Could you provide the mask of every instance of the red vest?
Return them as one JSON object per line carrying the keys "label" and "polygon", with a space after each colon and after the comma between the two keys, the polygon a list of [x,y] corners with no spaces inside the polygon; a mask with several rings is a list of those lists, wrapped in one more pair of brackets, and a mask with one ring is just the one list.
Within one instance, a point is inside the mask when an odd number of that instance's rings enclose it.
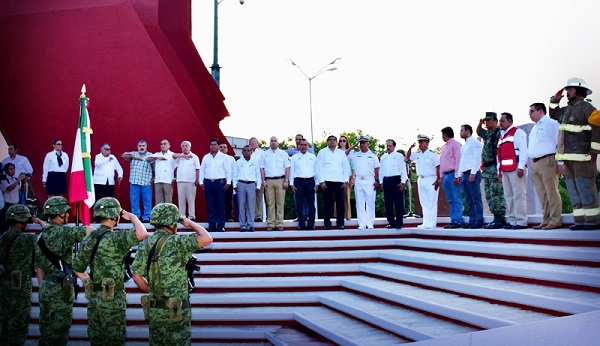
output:
{"label": "red vest", "polygon": [[508,172],[513,171],[517,168],[518,162],[518,156],[515,150],[514,143],[514,135],[518,128],[514,127],[507,132],[504,136],[500,135],[497,148],[497,153],[499,165],[499,170],[504,172]]}

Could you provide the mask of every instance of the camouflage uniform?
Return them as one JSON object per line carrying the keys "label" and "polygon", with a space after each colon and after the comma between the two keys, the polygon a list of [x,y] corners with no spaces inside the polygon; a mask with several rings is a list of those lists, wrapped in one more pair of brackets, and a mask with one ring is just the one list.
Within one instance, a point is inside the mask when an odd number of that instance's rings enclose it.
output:
{"label": "camouflage uniform", "polygon": [[[162,229],[157,229],[153,235],[147,238],[140,244],[132,267],[132,271],[145,277],[149,283],[149,293],[151,304],[149,316],[150,345],[191,345],[191,311],[189,303],[189,295],[187,280],[186,264],[194,252],[201,249],[197,240],[197,234],[193,233],[185,235],[175,234],[168,239],[158,257],[157,262],[153,262],[147,276],[147,263],[149,251],[161,237],[168,237],[169,233]],[[172,219],[161,226],[176,224],[180,214],[176,206],[166,202],[155,207],[152,213],[150,222],[154,225],[158,225],[155,221],[155,217],[160,220],[165,218]],[[165,307],[165,301],[170,298],[180,298],[182,303],[182,317],[180,321],[174,323],[170,318],[170,310]],[[172,216],[165,216],[164,214],[172,212]]]}
{"label": "camouflage uniform", "polygon": [[[4,271],[0,276],[0,339],[3,345],[23,345],[26,339],[30,320],[32,286],[31,281],[32,270],[34,269],[34,260],[33,256],[36,238],[35,234],[23,234],[19,229],[11,227],[8,231],[0,236],[0,262],[4,267]],[[27,217],[24,222],[31,216],[27,207],[23,205],[13,205],[7,211],[7,220],[11,220],[11,211],[24,209],[22,215]],[[11,273],[19,274],[15,271],[20,271],[21,277],[20,287],[12,287]],[[6,258],[9,245],[14,237],[17,237],[12,244],[8,258]]]}
{"label": "camouflage uniform", "polygon": [[[98,229],[92,232],[83,239],[80,249],[74,261],[74,271],[83,272],[90,266],[90,276],[94,287],[94,291],[88,301],[87,315],[88,319],[88,334],[92,345],[124,345],[126,340],[126,295],[124,287],[124,258],[131,247],[139,243],[134,229],[126,231],[114,231],[109,227],[101,225]],[[110,301],[102,299],[102,281],[107,278],[113,279],[115,284],[114,289],[114,300]],[[93,266],[90,265],[91,254],[99,236],[108,231],[101,240],[94,258]]]}
{"label": "camouflage uniform", "polygon": [[[44,279],[39,288],[39,297],[40,313],[39,320],[40,336],[39,345],[66,345],[69,338],[69,332],[72,320],[72,312],[74,296],[74,290],[72,285],[70,298],[66,300],[62,297],[62,283],[65,273],[54,266],[44,254],[38,245],[36,245],[36,253],[37,267],[44,272]],[[42,228],[42,236],[48,249],[72,266],[74,245],[82,240],[86,234],[86,226],[68,227],[51,222]],[[46,204],[53,199],[61,198],[66,202],[63,197],[51,197]]]}
{"label": "camouflage uniform", "polygon": [[498,140],[500,133],[500,129],[498,126],[494,131],[490,131],[483,129],[477,132],[477,135],[484,140],[484,145],[482,153],[482,160],[484,167],[482,174],[482,177],[484,181],[486,198],[491,212],[493,213],[495,217],[500,217],[503,222],[506,211],[506,206],[502,183],[498,181],[498,174],[496,161]]}

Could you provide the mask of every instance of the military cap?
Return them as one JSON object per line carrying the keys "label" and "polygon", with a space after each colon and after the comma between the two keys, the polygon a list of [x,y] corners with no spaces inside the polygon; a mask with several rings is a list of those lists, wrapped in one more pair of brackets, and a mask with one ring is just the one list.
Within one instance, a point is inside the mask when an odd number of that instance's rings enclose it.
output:
{"label": "military cap", "polygon": [[9,207],[6,213],[6,221],[10,221],[27,223],[32,216],[28,207],[24,205],[20,204],[16,204]]}
{"label": "military cap", "polygon": [[495,112],[486,112],[486,116],[485,116],[484,120],[488,120],[493,119],[498,120],[497,115],[497,113]]}
{"label": "military cap", "polygon": [[358,140],[360,142],[370,142],[370,140],[371,140],[369,136],[363,135],[359,135]]}
{"label": "military cap", "polygon": [[53,215],[59,215],[64,213],[70,210],[71,208],[66,198],[59,196],[55,196],[48,199],[44,204],[44,213],[46,216]]}
{"label": "military cap", "polygon": [[428,136],[424,134],[420,134],[417,136],[417,140],[420,141],[425,141],[430,142],[431,138]]}
{"label": "military cap", "polygon": [[156,227],[172,225],[178,223],[181,216],[178,207],[171,203],[160,203],[153,208],[151,212],[150,219],[150,224]]}
{"label": "military cap", "polygon": [[118,217],[122,210],[121,206],[119,202],[116,198],[110,197],[104,197],[97,201],[94,206],[94,217],[110,218],[109,219]]}

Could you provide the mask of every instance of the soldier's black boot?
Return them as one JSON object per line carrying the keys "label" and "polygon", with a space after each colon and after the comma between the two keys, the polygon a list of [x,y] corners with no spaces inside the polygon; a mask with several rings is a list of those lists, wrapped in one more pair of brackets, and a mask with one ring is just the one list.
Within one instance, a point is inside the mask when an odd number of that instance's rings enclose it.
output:
{"label": "soldier's black boot", "polygon": [[494,215],[494,219],[493,222],[484,227],[487,229],[499,229],[503,227],[505,223],[504,218],[504,216],[500,215]]}

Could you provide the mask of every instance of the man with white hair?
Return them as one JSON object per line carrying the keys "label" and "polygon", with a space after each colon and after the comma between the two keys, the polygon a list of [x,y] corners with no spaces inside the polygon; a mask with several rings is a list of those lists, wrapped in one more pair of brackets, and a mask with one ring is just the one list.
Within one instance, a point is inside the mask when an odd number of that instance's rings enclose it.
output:
{"label": "man with white hair", "polygon": [[112,153],[111,148],[109,144],[103,144],[101,147],[101,152],[95,156],[94,164],[95,166],[93,176],[94,189],[96,200],[98,200],[104,197],[115,197],[115,180],[114,176],[116,170],[118,178],[118,182],[120,183],[123,177],[123,170],[116,157]]}
{"label": "man with white hair", "polygon": [[191,142],[186,140],[181,143],[182,153],[180,157],[176,159],[177,164],[176,175],[178,198],[178,207],[182,217],[186,217],[186,203],[187,205],[187,218],[192,221],[196,221],[195,212],[196,188],[199,184],[199,176],[200,164],[199,157],[195,154],[191,152]]}

